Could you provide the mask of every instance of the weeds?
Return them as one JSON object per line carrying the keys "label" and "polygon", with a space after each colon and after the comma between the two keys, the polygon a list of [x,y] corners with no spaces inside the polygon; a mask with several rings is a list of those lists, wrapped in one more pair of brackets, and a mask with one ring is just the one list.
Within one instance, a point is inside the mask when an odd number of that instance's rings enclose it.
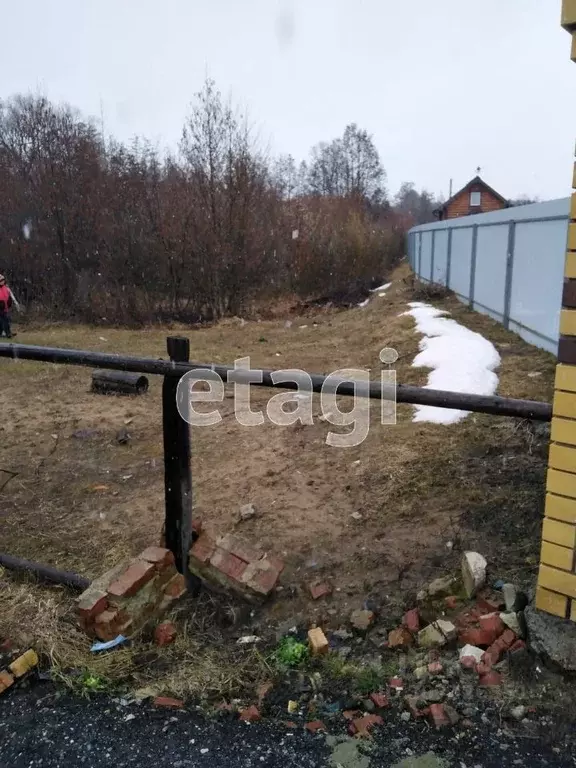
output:
{"label": "weeds", "polygon": [[301,666],[307,662],[309,657],[309,650],[307,646],[293,637],[285,637],[280,642],[278,646],[271,656],[278,667],[283,668],[292,668]]}

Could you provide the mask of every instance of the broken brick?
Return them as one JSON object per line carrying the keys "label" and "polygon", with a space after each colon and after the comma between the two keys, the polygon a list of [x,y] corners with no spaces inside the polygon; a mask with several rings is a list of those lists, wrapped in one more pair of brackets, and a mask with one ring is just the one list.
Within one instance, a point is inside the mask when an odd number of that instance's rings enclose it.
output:
{"label": "broken brick", "polygon": [[329,649],[329,643],[324,633],[321,628],[313,628],[308,631],[308,638],[310,651],[313,656],[321,655],[327,653]]}
{"label": "broken brick", "polygon": [[496,640],[497,636],[492,631],[476,628],[470,628],[472,629],[467,629],[460,633],[459,640],[463,645],[470,645],[478,647],[489,647]]}
{"label": "broken brick", "polygon": [[12,686],[14,682],[14,678],[9,672],[5,671],[0,671],[0,694],[4,693],[6,690]]}
{"label": "broken brick", "polygon": [[432,721],[434,725],[437,729],[446,726],[450,724],[450,720],[444,709],[444,705],[440,703],[434,703],[429,706],[429,714]]}
{"label": "broken brick", "polygon": [[409,695],[404,698],[404,705],[411,714],[414,719],[418,719],[426,716],[427,712],[427,708],[420,708],[420,701],[417,696]]}
{"label": "broken brick", "polygon": [[432,675],[436,675],[441,674],[443,670],[443,666],[441,662],[436,661],[431,663],[428,666],[428,672]]}
{"label": "broken brick", "polygon": [[325,731],[327,730],[323,722],[319,720],[308,722],[305,725],[306,730],[313,734],[317,733],[319,731]]}
{"label": "broken brick", "polygon": [[261,720],[261,715],[258,709],[255,705],[253,705],[240,711],[239,719],[244,722],[255,722]]}
{"label": "broken brick", "polygon": [[385,694],[379,693],[373,693],[369,695],[371,700],[378,709],[389,708],[390,704],[388,698]]}
{"label": "broken brick", "polygon": [[108,605],[108,597],[106,592],[100,589],[89,588],[78,598],[76,605],[76,611],[82,619],[90,619],[106,609]]}
{"label": "broken brick", "polygon": [[143,561],[138,561],[131,564],[125,572],[115,581],[108,587],[108,594],[117,597],[131,597],[135,595],[141,587],[152,579],[155,573],[155,568],[154,564]]}
{"label": "broken brick", "polygon": [[405,613],[402,622],[404,627],[406,627],[409,631],[413,633],[417,633],[420,629],[420,617],[418,607],[410,610]]}
{"label": "broken brick", "polygon": [[519,639],[518,639],[511,645],[509,649],[510,653],[513,653],[517,651],[526,649],[526,644],[523,640]]}
{"label": "broken brick", "polygon": [[10,664],[8,668],[14,677],[18,678],[22,677],[38,665],[38,657],[36,653],[33,649],[30,649],[23,654]]}
{"label": "broken brick", "polygon": [[204,532],[195,541],[190,551],[190,556],[203,564],[208,564],[216,548],[216,545],[214,541],[208,534]]}
{"label": "broken brick", "polygon": [[275,587],[279,577],[280,571],[273,566],[266,557],[255,563],[248,564],[240,580],[253,590],[263,596],[267,596]]}
{"label": "broken brick", "polygon": [[163,622],[156,627],[154,633],[155,644],[161,647],[172,643],[176,637],[177,633],[176,628],[172,622]]}
{"label": "broken brick", "polygon": [[446,606],[449,610],[455,610],[458,606],[458,599],[457,597],[452,595],[453,596],[449,596],[445,597],[444,601]]}
{"label": "broken brick", "polygon": [[149,546],[139,555],[139,559],[146,562],[155,564],[159,570],[169,565],[173,565],[175,561],[173,553],[170,550],[156,546]]}
{"label": "broken brick", "polygon": [[224,575],[236,581],[240,581],[243,574],[247,567],[247,563],[235,555],[223,549],[216,549],[210,560],[210,564]]}
{"label": "broken brick", "polygon": [[476,666],[476,670],[479,676],[482,676],[490,672],[492,668],[492,664],[489,658],[482,661],[478,662]]}
{"label": "broken brick", "polygon": [[330,585],[325,583],[315,582],[308,586],[309,591],[311,596],[313,600],[317,600],[323,597],[328,596],[332,593],[332,589]]}
{"label": "broken brick", "polygon": [[96,617],[93,629],[97,637],[103,641],[108,641],[112,640],[121,634],[121,630],[126,629],[131,623],[130,618],[126,612],[121,610],[106,610]]}
{"label": "broken brick", "polygon": [[504,623],[497,612],[480,616],[479,621],[481,629],[491,632],[493,635],[494,640],[492,642],[504,632],[505,628]]}
{"label": "broken brick", "polygon": [[185,577],[181,574],[177,574],[167,584],[164,590],[164,595],[169,598],[176,599],[181,597],[187,592]]}
{"label": "broken brick", "polygon": [[350,733],[358,738],[366,737],[370,737],[370,732],[374,725],[378,725],[383,723],[382,717],[372,714],[368,714],[363,717],[352,720],[349,725],[349,729]]}
{"label": "broken brick", "polygon": [[404,683],[402,679],[398,677],[395,677],[390,679],[389,684],[390,688],[400,691],[404,689]]}
{"label": "broken brick", "polygon": [[218,548],[227,552],[246,563],[254,562],[262,559],[264,553],[231,534],[226,534],[218,539],[216,543]]}
{"label": "broken brick", "polygon": [[502,675],[495,670],[491,670],[481,675],[479,681],[479,686],[486,687],[497,686],[501,684],[502,680]]}
{"label": "broken brick", "polygon": [[169,697],[158,696],[154,699],[153,703],[155,706],[165,708],[183,708],[185,703],[181,700]]}
{"label": "broken brick", "polygon": [[476,601],[476,608],[479,613],[483,615],[485,614],[498,613],[502,604],[502,602],[495,599],[494,600],[486,598],[480,597]]}
{"label": "broken brick", "polygon": [[411,632],[405,627],[400,627],[391,631],[388,636],[388,646],[390,649],[399,648],[409,648],[414,642]]}

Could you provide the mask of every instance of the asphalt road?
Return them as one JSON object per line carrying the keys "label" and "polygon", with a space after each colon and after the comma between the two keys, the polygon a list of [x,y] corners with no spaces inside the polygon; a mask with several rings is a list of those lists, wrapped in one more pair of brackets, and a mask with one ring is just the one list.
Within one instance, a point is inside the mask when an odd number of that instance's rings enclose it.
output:
{"label": "asphalt road", "polygon": [[424,723],[403,722],[397,712],[379,728],[373,742],[359,741],[346,737],[343,729],[335,735],[310,735],[302,729],[290,730],[280,724],[262,723],[249,725],[233,720],[207,720],[197,713],[175,710],[157,710],[145,703],[137,705],[103,697],[88,701],[63,694],[48,683],[31,689],[11,692],[0,699],[0,767],[5,768],[56,768],[82,766],[93,768],[164,768],[314,768],[322,766],[337,768],[500,768],[507,766],[576,766],[576,760],[565,745],[544,744],[541,738],[524,729],[521,733],[511,731],[495,722],[479,721],[475,728],[434,731]]}

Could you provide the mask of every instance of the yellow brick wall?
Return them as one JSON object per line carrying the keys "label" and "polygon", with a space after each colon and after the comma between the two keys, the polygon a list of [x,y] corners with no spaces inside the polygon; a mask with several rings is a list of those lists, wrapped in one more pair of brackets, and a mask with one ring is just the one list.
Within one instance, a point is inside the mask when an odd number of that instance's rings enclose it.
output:
{"label": "yellow brick wall", "polygon": [[[572,197],[565,271],[565,287],[560,322],[560,332],[561,336],[556,373],[550,448],[547,479],[547,492],[542,533],[542,542],[536,601],[536,607],[545,612],[576,621],[576,308],[574,299],[576,288],[573,283],[566,283],[570,279],[576,279],[576,191]],[[572,34],[571,58],[576,62],[576,0],[563,0],[561,25]],[[576,190],[576,162],[573,171],[573,188]]]}

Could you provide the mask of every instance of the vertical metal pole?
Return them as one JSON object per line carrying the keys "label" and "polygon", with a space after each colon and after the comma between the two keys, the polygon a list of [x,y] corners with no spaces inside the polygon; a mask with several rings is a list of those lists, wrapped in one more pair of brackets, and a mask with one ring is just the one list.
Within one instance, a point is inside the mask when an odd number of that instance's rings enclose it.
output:
{"label": "vertical metal pole", "polygon": [[[180,415],[177,406],[177,389],[179,380],[178,376],[165,376],[163,380],[162,395],[165,497],[165,537],[166,547],[174,553],[177,570],[188,578],[188,553],[191,545],[192,525],[192,489],[190,431],[189,426]],[[190,355],[189,339],[180,337],[167,337],[167,349],[171,362],[188,362]]]}
{"label": "vertical metal pole", "polygon": [[474,293],[476,269],[478,225],[476,224],[473,228],[471,259],[470,275],[469,298],[469,307],[473,310],[474,298]]}
{"label": "vertical metal pole", "polygon": [[510,323],[511,292],[512,288],[515,241],[515,237],[516,221],[510,221],[509,225],[505,282],[504,299],[504,316],[503,321],[505,329],[509,329]]}
{"label": "vertical metal pole", "polygon": [[432,230],[432,234],[431,255],[431,267],[430,282],[434,284],[434,270],[435,248],[435,240],[436,230]]}
{"label": "vertical metal pole", "polygon": [[447,257],[446,285],[449,290],[450,280],[451,265],[452,249],[452,233],[453,231],[451,227],[448,231]]}

